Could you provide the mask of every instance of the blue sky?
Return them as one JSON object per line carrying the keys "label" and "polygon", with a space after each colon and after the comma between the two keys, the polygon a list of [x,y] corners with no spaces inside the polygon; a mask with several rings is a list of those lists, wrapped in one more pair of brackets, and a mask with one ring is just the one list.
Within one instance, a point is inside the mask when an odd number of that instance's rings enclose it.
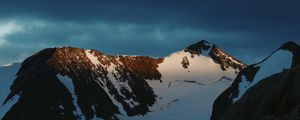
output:
{"label": "blue sky", "polygon": [[300,16],[298,13],[300,10],[300,0],[288,0],[284,1],[276,0],[271,1],[255,0],[250,1],[240,0],[187,0],[183,1],[175,0],[139,0],[117,1],[85,0],[58,0],[27,0],[22,2],[15,0],[1,0],[0,9],[0,65],[20,61],[43,48],[65,46],[71,46],[89,49],[95,49],[110,54],[147,55],[157,57],[163,57],[173,52],[184,48],[198,41],[203,39],[215,44],[237,58],[249,64],[258,61],[276,49],[282,44],[290,40],[300,43]]}

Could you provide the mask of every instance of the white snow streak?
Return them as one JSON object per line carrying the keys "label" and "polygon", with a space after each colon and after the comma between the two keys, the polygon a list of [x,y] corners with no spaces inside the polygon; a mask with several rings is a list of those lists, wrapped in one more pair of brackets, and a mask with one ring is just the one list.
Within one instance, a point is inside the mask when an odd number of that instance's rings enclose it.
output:
{"label": "white snow streak", "polygon": [[79,116],[84,118],[82,119],[85,119],[83,114],[78,104],[77,95],[75,93],[75,89],[74,85],[72,81],[72,79],[71,79],[67,76],[63,76],[59,74],[57,76],[60,82],[64,84],[67,88],[71,94],[73,102],[73,104],[75,107],[76,108],[74,112],[73,110],[73,114]]}
{"label": "white snow streak", "polygon": [[[239,84],[239,89],[238,87],[239,93],[245,93],[245,92],[248,88],[248,87],[250,84],[249,80],[248,82],[246,76],[242,75],[241,80],[241,82]],[[234,103],[238,100],[239,100],[242,95],[243,94],[239,94],[238,97],[237,97],[233,99],[233,103]]]}
{"label": "white snow streak", "polygon": [[91,51],[92,50],[87,50],[85,51],[86,55],[95,66],[99,65],[100,63],[97,57],[96,57],[90,53]]}

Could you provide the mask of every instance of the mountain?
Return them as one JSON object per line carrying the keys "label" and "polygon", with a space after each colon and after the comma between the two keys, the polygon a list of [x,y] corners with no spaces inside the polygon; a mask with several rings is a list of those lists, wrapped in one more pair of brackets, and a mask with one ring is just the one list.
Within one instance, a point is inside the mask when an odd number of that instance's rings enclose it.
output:
{"label": "mountain", "polygon": [[278,49],[274,51],[271,55],[260,62],[249,66],[242,70],[229,88],[224,91],[214,102],[213,110],[211,118],[213,120],[282,120],[295,120],[300,119],[300,97],[299,88],[300,55],[300,46],[293,42],[287,42]]}
{"label": "mountain", "polygon": [[24,120],[47,119],[51,120],[56,119],[68,120],[81,119],[173,119],[201,118],[209,119],[213,100],[226,88],[231,84],[232,80],[236,77],[238,72],[247,66],[209,42],[203,40],[184,49],[163,58],[154,58],[146,56],[132,56],[120,55],[114,56],[105,54],[95,50],[88,50],[71,47],[53,48],[48,48],[40,51],[24,60],[21,64],[17,64],[0,68],[0,86],[3,91],[0,95],[1,104],[0,108],[0,117],[4,120]]}

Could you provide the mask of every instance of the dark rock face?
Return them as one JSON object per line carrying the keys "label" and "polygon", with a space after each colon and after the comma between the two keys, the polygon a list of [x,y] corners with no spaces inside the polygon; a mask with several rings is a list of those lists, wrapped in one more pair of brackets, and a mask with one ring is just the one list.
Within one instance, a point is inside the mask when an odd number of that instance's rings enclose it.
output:
{"label": "dark rock face", "polygon": [[253,87],[248,90],[241,99],[234,104],[228,107],[218,119],[219,120],[300,120],[300,80],[300,66],[293,69],[284,71],[282,73],[273,75],[261,81]]}
{"label": "dark rock face", "polygon": [[[72,104],[70,94],[63,85],[61,85],[55,76],[55,72],[44,62],[49,59],[54,52],[54,49],[47,49],[35,55],[23,62],[23,66],[17,74],[18,76],[11,87],[11,92],[5,102],[7,102],[12,97],[17,94],[20,94],[20,98],[18,102],[11,108],[9,112],[8,111],[2,120],[20,120],[24,119],[27,120],[31,119],[34,120],[46,118],[47,119],[75,119],[75,116],[71,113],[74,108]],[[58,107],[59,103],[65,106],[65,110],[60,110]],[[31,60],[35,60],[35,65],[30,64]],[[63,111],[64,115],[60,115]],[[35,72],[35,75],[30,73]],[[42,68],[42,71],[38,70]]]}
{"label": "dark rock face", "polygon": [[193,54],[200,54],[204,51],[206,51],[210,49],[211,47],[210,43],[204,40],[202,40],[196,43],[191,45],[192,46],[187,47],[185,51],[187,51]]}
{"label": "dark rock face", "polygon": [[187,69],[189,66],[189,61],[187,57],[183,57],[183,59],[181,63],[183,67],[183,68]]}
{"label": "dark rock face", "polygon": [[214,47],[213,45],[212,50],[209,54],[212,58],[214,61],[215,62],[221,65],[221,67],[223,70],[227,70],[229,67],[233,67],[235,69],[241,70],[245,68],[247,65],[242,63],[242,62],[231,56],[230,56],[226,53],[225,53],[215,46]]}
{"label": "dark rock face", "polygon": [[[242,80],[243,75],[249,83],[252,83],[254,78],[260,67],[255,65],[262,63],[267,60],[271,55],[265,59],[260,62],[256,64],[251,65],[241,71],[236,78],[231,86],[227,89],[216,99],[214,103],[213,108],[211,119],[214,120],[260,120],[258,119],[267,120],[272,120],[283,119],[294,120],[299,119],[299,99],[300,93],[295,91],[299,90],[299,73],[300,69],[299,59],[300,55],[299,51],[300,47],[296,43],[288,42],[278,49],[272,53],[274,53],[279,50],[286,50],[292,53],[293,57],[291,69],[265,78],[247,90],[244,94],[238,101],[234,102],[233,99],[238,97],[239,91],[239,86]],[[297,83],[298,85],[294,85]]]}
{"label": "dark rock face", "polygon": [[[9,101],[13,96],[17,95],[21,96],[18,101],[6,114],[2,120],[34,120],[39,119],[60,120],[71,120],[81,118],[91,119],[95,117],[106,119],[118,119],[116,114],[121,114],[119,110],[123,108],[128,116],[138,115],[143,115],[150,111],[148,107],[154,104],[156,97],[152,89],[144,79],[160,80],[161,75],[157,69],[159,63],[161,63],[164,59],[155,59],[148,57],[111,56],[103,54],[94,50],[88,51],[91,54],[97,58],[100,64],[96,65],[86,56],[85,50],[76,48],[65,47],[63,48],[58,48],[46,49],[30,57],[24,61],[11,88],[11,92],[8,96],[5,102]],[[67,76],[71,79],[75,89],[75,93],[77,96],[77,103],[83,115],[81,116],[73,113],[76,109],[70,92],[63,83],[60,82],[57,75]],[[123,106],[117,106],[112,100],[111,96]],[[112,64],[115,66],[112,73],[107,68]],[[127,87],[123,87],[121,85],[127,85]],[[118,84],[120,87],[116,87]]]}
{"label": "dark rock face", "polygon": [[281,46],[279,49],[287,50],[292,52],[295,56],[293,56],[293,61],[292,66],[294,66],[300,64],[300,49],[299,45],[298,45],[295,43],[291,41],[289,42],[288,42]]}
{"label": "dark rock face", "polygon": [[249,80],[251,81],[254,79],[255,75],[259,68],[258,67],[254,67],[254,65],[251,65],[241,71],[240,72],[237,77],[229,88],[228,88],[219,96],[218,97],[214,102],[213,109],[212,113],[211,120],[219,120],[222,115],[227,109],[234,103],[233,100],[234,98],[238,97],[239,91],[239,84],[240,84],[242,80],[242,76],[246,76],[248,81]]}

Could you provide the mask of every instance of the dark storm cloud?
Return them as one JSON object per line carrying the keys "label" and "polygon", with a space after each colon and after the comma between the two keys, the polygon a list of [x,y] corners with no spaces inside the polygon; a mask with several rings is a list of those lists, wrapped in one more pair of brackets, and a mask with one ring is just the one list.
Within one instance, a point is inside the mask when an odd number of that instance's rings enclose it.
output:
{"label": "dark storm cloud", "polygon": [[[234,30],[239,29],[267,29],[270,27],[276,28],[272,25],[294,25],[297,23],[299,26],[300,17],[298,14],[300,1],[296,0],[285,1],[275,0],[271,2],[267,1],[256,0],[247,2],[239,0],[228,1],[224,0],[202,0],[184,1],[175,0],[159,1],[155,0],[151,1],[138,0],[134,1],[110,1],[88,0],[83,2],[82,0],[63,1],[51,0],[29,0],[22,2],[14,0],[8,0],[0,5],[0,14],[8,16],[15,16],[26,15],[37,16],[55,20],[62,20],[82,22],[103,20],[108,22],[125,23],[123,22],[143,24],[155,23],[172,24],[176,26],[187,27],[205,27],[210,28],[214,31],[217,29],[228,31],[230,29]],[[275,26],[284,29],[288,29],[283,26]],[[260,28],[254,25],[260,25]]]}
{"label": "dark storm cloud", "polygon": [[[300,2],[299,0],[281,1],[277,0],[269,1],[256,0],[247,2],[239,0],[228,1],[222,0],[206,0],[182,1],[176,0],[154,1],[156,0],[148,1],[141,0],[135,1],[108,1],[90,0],[86,1],[74,0],[70,1],[56,0],[28,0],[24,1],[10,0],[2,0],[0,6],[0,23],[6,24],[12,21],[17,26],[21,27],[22,31],[8,33],[2,36],[6,42],[0,48],[1,59],[0,63],[6,63],[10,60],[17,61],[43,48],[68,45],[85,48],[92,48],[112,54],[133,54],[157,56],[164,56],[172,52],[183,48],[201,39],[205,39],[216,44],[230,53],[248,63],[252,63],[260,59],[270,53],[275,49],[288,40],[293,40],[299,43],[300,35],[300,15],[298,15]],[[0,44],[1,42],[1,33],[0,35]]]}

